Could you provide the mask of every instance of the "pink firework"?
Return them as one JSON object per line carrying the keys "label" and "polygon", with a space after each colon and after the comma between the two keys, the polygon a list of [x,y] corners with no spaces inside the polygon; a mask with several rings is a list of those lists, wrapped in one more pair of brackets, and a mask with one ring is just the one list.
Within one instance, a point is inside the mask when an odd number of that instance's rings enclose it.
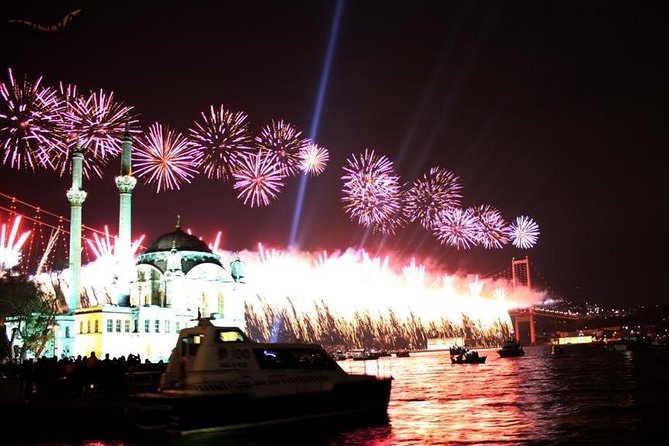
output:
{"label": "pink firework", "polygon": [[[137,120],[129,115],[133,107],[124,105],[114,99],[114,93],[108,93],[101,90],[85,95],[73,95],[67,103],[67,108],[63,121],[68,133],[76,135],[85,157],[84,173],[88,176],[90,170],[101,176],[101,168],[112,158],[121,153],[123,137],[127,123],[132,128],[137,124]],[[59,164],[61,175],[65,172],[70,164],[68,159],[60,159]],[[74,148],[75,138],[70,138],[70,149]]]}
{"label": "pink firework", "polygon": [[52,157],[58,153],[66,152],[65,140],[60,119],[64,106],[55,89],[41,86],[41,77],[32,82],[26,75],[22,81],[16,81],[11,69],[8,69],[8,82],[0,81],[0,147],[3,164],[7,164],[16,169],[30,168],[33,172],[38,168],[50,166]]}
{"label": "pink firework", "polygon": [[343,167],[345,174],[341,177],[344,183],[342,189],[343,195],[342,199],[344,210],[351,220],[356,220],[360,224],[366,227],[382,226],[390,223],[389,219],[396,218],[401,208],[401,200],[402,196],[399,178],[394,172],[393,163],[385,156],[377,156],[373,150],[365,149],[364,154],[351,156],[347,161],[348,166]]}
{"label": "pink firework", "polygon": [[372,231],[375,233],[380,233],[386,235],[395,235],[397,231],[405,227],[408,223],[402,212],[401,208],[398,207],[392,214],[386,215],[384,219],[377,223],[372,226]]}
{"label": "pink firework", "polygon": [[500,248],[509,243],[508,226],[500,211],[489,205],[480,205],[471,209],[476,218],[478,223],[479,234],[477,235],[478,243],[487,249]]}
{"label": "pink firework", "polygon": [[240,159],[240,166],[238,170],[233,173],[234,181],[234,189],[239,191],[237,198],[241,199],[245,205],[248,204],[252,207],[257,206],[265,206],[269,205],[271,201],[277,197],[284,185],[284,176],[275,156],[271,153],[259,151],[256,154],[246,155]]}
{"label": "pink firework", "polygon": [[429,230],[433,228],[437,216],[441,212],[449,208],[456,208],[461,206],[461,186],[459,182],[459,178],[452,172],[441,167],[433,167],[429,171],[420,178],[414,181],[407,193],[406,200],[406,205],[404,209],[405,214],[410,221],[417,221],[425,228]]}
{"label": "pink firework", "polygon": [[301,154],[311,141],[310,140],[301,138],[301,132],[290,124],[282,120],[276,122],[272,120],[271,124],[264,126],[261,131],[260,135],[255,138],[257,148],[261,151],[273,154],[284,177],[288,177],[296,175],[299,171],[302,164],[302,159]]}
{"label": "pink firework", "polygon": [[443,244],[447,244],[458,249],[467,249],[476,245],[478,239],[477,236],[480,231],[476,217],[471,209],[450,208],[440,212],[436,218],[437,223],[433,226],[433,232],[439,241]]}
{"label": "pink firework", "polygon": [[324,171],[329,160],[329,151],[315,143],[310,141],[300,150],[301,166],[301,170],[306,173],[315,176],[319,175]]}
{"label": "pink firework", "polygon": [[525,249],[533,247],[536,243],[540,232],[537,224],[530,217],[524,216],[519,216],[513,221],[509,227],[509,233],[511,237],[512,244],[518,248]]}
{"label": "pink firework", "polygon": [[21,219],[21,215],[17,215],[14,219],[13,223],[8,231],[9,222],[0,224],[0,278],[19,263],[22,255],[21,251],[24,244],[32,231],[25,231],[19,234]]}
{"label": "pink firework", "polygon": [[200,169],[209,179],[218,179],[229,180],[237,169],[241,157],[252,149],[253,140],[248,128],[248,116],[242,112],[233,112],[220,105],[217,109],[210,105],[209,114],[201,112],[201,121],[194,122],[194,126],[189,131],[189,139],[199,153],[200,163]]}
{"label": "pink firework", "polygon": [[197,167],[199,161],[197,157],[198,153],[184,135],[158,123],[154,123],[149,129],[149,133],[139,137],[137,141],[137,149],[133,154],[133,164],[135,168],[134,172],[137,177],[145,178],[146,183],[155,184],[157,193],[168,189],[179,189],[184,182],[189,183],[198,172]]}

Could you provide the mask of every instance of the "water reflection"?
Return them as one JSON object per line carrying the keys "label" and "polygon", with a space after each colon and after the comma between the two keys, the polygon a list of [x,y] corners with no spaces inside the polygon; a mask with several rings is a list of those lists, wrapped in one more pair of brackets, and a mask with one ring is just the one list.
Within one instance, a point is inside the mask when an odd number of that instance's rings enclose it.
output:
{"label": "water reflection", "polygon": [[654,435],[664,435],[665,415],[669,408],[669,386],[666,381],[669,371],[669,349],[634,352],[607,352],[590,349],[568,352],[563,355],[551,355],[548,347],[526,347],[526,356],[500,359],[494,350],[481,350],[488,358],[485,364],[451,364],[448,352],[415,352],[406,358],[385,357],[375,361],[344,361],[339,363],[347,370],[353,372],[373,372],[394,377],[388,424],[360,427],[313,426],[265,429],[213,437],[174,439],[169,441],[117,440],[111,441],[23,443],[27,445],[148,446],[168,444],[179,446],[203,446],[232,444],[236,446],[293,445],[402,446],[464,444],[556,444],[659,444]]}

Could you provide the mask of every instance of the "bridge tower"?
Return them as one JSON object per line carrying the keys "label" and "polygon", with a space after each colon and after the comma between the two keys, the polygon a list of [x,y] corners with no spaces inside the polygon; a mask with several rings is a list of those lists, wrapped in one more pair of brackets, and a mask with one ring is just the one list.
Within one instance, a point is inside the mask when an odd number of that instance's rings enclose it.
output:
{"label": "bridge tower", "polygon": [[[512,283],[513,287],[519,286],[523,280],[526,287],[531,290],[531,278],[529,262],[529,258],[527,256],[523,259],[518,259],[512,258]],[[530,306],[526,315],[515,314],[513,317],[514,321],[514,333],[516,340],[520,341],[519,322],[529,322],[530,332],[530,345],[536,345],[535,318],[534,307]]]}

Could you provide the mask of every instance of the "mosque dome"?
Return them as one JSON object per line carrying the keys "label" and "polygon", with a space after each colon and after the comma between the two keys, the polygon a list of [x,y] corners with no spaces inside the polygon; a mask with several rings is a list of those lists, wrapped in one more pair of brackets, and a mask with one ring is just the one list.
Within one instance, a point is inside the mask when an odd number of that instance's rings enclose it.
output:
{"label": "mosque dome", "polygon": [[207,244],[195,236],[187,233],[181,229],[180,219],[178,216],[175,230],[160,236],[141,254],[138,257],[137,265],[145,264],[152,265],[164,273],[168,272],[180,274],[181,273],[186,274],[198,265],[207,264],[212,264],[222,267],[220,260],[220,256],[212,251]]}
{"label": "mosque dome", "polygon": [[174,248],[178,251],[182,251],[205,252],[210,253],[212,252],[207,245],[207,244],[195,236],[184,232],[178,225],[175,230],[169,233],[159,236],[149,247],[144,253],[149,253],[165,251],[170,251]]}

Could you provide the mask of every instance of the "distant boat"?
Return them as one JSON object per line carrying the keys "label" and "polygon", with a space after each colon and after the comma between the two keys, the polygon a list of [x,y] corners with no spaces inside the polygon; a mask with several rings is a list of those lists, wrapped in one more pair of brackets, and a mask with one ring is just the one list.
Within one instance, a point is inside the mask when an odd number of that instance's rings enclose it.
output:
{"label": "distant boat", "polygon": [[485,363],[487,356],[483,355],[483,356],[479,355],[476,350],[468,350],[465,354],[451,355],[450,358],[452,364],[478,364]]}
{"label": "distant boat", "polygon": [[520,342],[512,338],[505,341],[501,348],[497,350],[500,357],[511,357],[524,356],[525,352]]}
{"label": "distant boat", "polygon": [[402,350],[397,350],[395,354],[397,358],[398,357],[409,357],[410,355],[410,354],[409,350],[405,349],[400,349]]}
{"label": "distant boat", "polygon": [[466,347],[462,346],[455,345],[450,347],[449,351],[451,356],[462,355],[466,354],[469,350]]}
{"label": "distant boat", "polygon": [[377,351],[369,350],[365,349],[363,350],[354,350],[352,358],[354,360],[375,360],[381,358],[381,353]]}
{"label": "distant boat", "polygon": [[336,350],[332,355],[335,360],[339,361],[348,359],[348,357],[345,352],[344,352],[341,350]]}

